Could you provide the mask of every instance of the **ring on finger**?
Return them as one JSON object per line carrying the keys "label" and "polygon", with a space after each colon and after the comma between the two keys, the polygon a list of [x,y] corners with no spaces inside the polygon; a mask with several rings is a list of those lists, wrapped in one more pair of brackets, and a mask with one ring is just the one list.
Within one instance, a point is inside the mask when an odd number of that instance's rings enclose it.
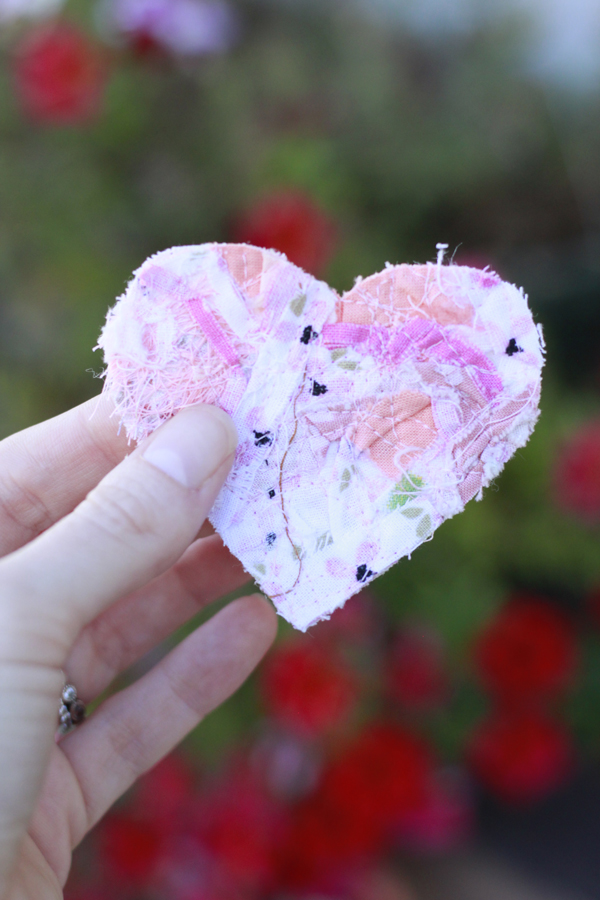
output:
{"label": "ring on finger", "polygon": [[86,715],[86,707],[82,700],[78,698],[77,691],[74,685],[70,683],[66,683],[62,691],[60,704],[58,714],[58,730],[61,735],[66,735],[84,720]]}

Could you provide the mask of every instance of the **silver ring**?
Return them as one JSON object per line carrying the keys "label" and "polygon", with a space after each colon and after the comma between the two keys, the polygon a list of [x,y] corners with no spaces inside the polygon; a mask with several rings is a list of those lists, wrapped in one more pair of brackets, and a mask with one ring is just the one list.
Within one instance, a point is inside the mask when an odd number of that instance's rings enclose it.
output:
{"label": "silver ring", "polygon": [[61,702],[58,713],[58,730],[61,735],[67,734],[83,721],[86,715],[86,705],[78,698],[76,687],[72,684],[66,683],[62,691],[61,698]]}

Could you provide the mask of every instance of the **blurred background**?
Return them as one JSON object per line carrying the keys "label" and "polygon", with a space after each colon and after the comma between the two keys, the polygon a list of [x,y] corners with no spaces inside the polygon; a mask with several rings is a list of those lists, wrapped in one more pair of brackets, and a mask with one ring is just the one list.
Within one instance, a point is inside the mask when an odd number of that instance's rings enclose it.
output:
{"label": "blurred background", "polygon": [[[330,619],[301,636],[282,624],[278,643],[252,680],[119,804],[77,852],[67,892],[69,900],[591,900],[600,894],[600,7],[594,0],[71,0],[0,0],[0,438],[96,395],[103,361],[93,349],[108,308],[147,255],[175,244],[241,240],[282,250],[296,263],[342,291],[387,263],[434,260],[436,242],[447,242],[456,263],[490,267],[525,289],[548,342],[541,419],[531,440],[484,496]],[[123,677],[136,678],[186,632],[186,628]]]}

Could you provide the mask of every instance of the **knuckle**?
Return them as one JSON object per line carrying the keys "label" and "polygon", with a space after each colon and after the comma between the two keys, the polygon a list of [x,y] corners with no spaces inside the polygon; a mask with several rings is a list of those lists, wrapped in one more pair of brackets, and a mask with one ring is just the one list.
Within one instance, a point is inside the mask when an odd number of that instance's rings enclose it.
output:
{"label": "knuckle", "polygon": [[57,614],[27,597],[14,593],[3,584],[0,588],[0,661],[12,660],[29,661],[39,665],[56,665],[61,661],[68,650],[69,638]]}
{"label": "knuckle", "polygon": [[35,536],[46,529],[52,524],[53,518],[47,506],[41,497],[33,490],[22,483],[19,477],[6,470],[0,476],[0,511],[3,516],[19,528],[24,530],[30,538]]}
{"label": "knuckle", "polygon": [[80,511],[93,521],[94,526],[113,537],[123,538],[158,537],[164,532],[164,510],[161,518],[157,502],[145,484],[139,479],[125,476],[116,481],[104,481],[89,494]]}

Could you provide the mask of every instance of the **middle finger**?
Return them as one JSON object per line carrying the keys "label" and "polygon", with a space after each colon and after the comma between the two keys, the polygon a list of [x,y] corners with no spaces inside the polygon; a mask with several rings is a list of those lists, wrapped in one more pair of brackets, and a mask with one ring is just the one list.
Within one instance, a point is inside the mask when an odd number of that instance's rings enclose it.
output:
{"label": "middle finger", "polygon": [[107,609],[82,630],[69,655],[65,665],[66,678],[76,685],[79,696],[87,703],[94,699],[108,687],[115,677],[139,659],[202,609],[220,597],[248,582],[250,578],[240,563],[226,548],[218,534],[196,540],[173,567],[150,583],[130,594]]}

